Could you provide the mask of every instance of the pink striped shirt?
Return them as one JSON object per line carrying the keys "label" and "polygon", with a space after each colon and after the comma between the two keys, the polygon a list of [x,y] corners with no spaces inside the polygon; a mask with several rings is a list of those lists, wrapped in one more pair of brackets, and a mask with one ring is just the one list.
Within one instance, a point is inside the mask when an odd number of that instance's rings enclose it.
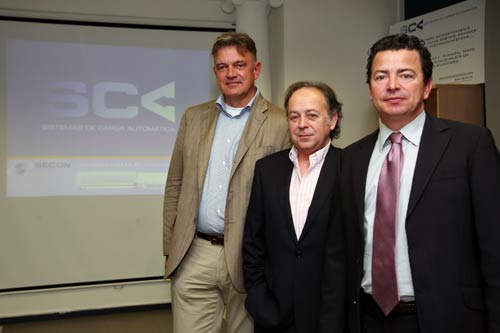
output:
{"label": "pink striped shirt", "polygon": [[294,166],[290,183],[289,198],[294,226],[297,238],[299,239],[308,215],[308,210],[312,200],[318,179],[326,156],[331,143],[331,140],[327,145],[309,156],[309,162],[310,164],[308,169],[301,177],[298,159],[298,152],[296,148],[292,147],[289,154],[289,157]]}

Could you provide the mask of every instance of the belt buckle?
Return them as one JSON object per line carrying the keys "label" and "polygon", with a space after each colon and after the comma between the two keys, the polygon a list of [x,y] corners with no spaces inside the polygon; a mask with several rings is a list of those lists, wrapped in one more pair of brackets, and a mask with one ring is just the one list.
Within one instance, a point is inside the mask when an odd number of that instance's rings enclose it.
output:
{"label": "belt buckle", "polygon": [[398,303],[390,314],[390,315],[397,316],[402,316],[416,313],[416,304],[413,300],[408,302],[400,302]]}
{"label": "belt buckle", "polygon": [[218,245],[217,238],[217,237],[212,235],[211,237],[210,235],[210,241],[212,245]]}

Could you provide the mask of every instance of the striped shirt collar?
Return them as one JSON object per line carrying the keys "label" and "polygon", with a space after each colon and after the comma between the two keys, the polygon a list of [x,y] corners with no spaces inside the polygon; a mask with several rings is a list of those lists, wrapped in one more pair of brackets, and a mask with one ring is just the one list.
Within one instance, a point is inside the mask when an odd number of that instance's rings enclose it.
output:
{"label": "striped shirt collar", "polygon": [[[329,148],[331,145],[331,140],[329,140],[327,145],[313,153],[314,154],[309,155],[310,169],[325,159],[327,153]],[[298,151],[296,147],[292,146],[289,153],[289,157],[293,164],[297,167],[298,167]]]}

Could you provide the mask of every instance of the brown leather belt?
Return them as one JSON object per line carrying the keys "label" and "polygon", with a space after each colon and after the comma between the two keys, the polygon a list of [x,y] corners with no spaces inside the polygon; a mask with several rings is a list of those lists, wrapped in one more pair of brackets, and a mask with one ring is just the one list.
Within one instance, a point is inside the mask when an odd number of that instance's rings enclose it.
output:
{"label": "brown leather belt", "polygon": [[224,245],[224,235],[222,234],[208,234],[200,232],[196,232],[196,235],[200,238],[211,242],[212,245]]}

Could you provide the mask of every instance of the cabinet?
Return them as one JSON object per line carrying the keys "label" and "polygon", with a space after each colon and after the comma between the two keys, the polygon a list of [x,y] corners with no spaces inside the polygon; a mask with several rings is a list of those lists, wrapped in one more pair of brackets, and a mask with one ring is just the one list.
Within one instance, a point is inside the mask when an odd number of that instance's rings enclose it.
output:
{"label": "cabinet", "polygon": [[425,105],[426,111],[430,114],[440,118],[450,119],[481,126],[485,126],[484,89],[484,84],[439,84],[433,87]]}

